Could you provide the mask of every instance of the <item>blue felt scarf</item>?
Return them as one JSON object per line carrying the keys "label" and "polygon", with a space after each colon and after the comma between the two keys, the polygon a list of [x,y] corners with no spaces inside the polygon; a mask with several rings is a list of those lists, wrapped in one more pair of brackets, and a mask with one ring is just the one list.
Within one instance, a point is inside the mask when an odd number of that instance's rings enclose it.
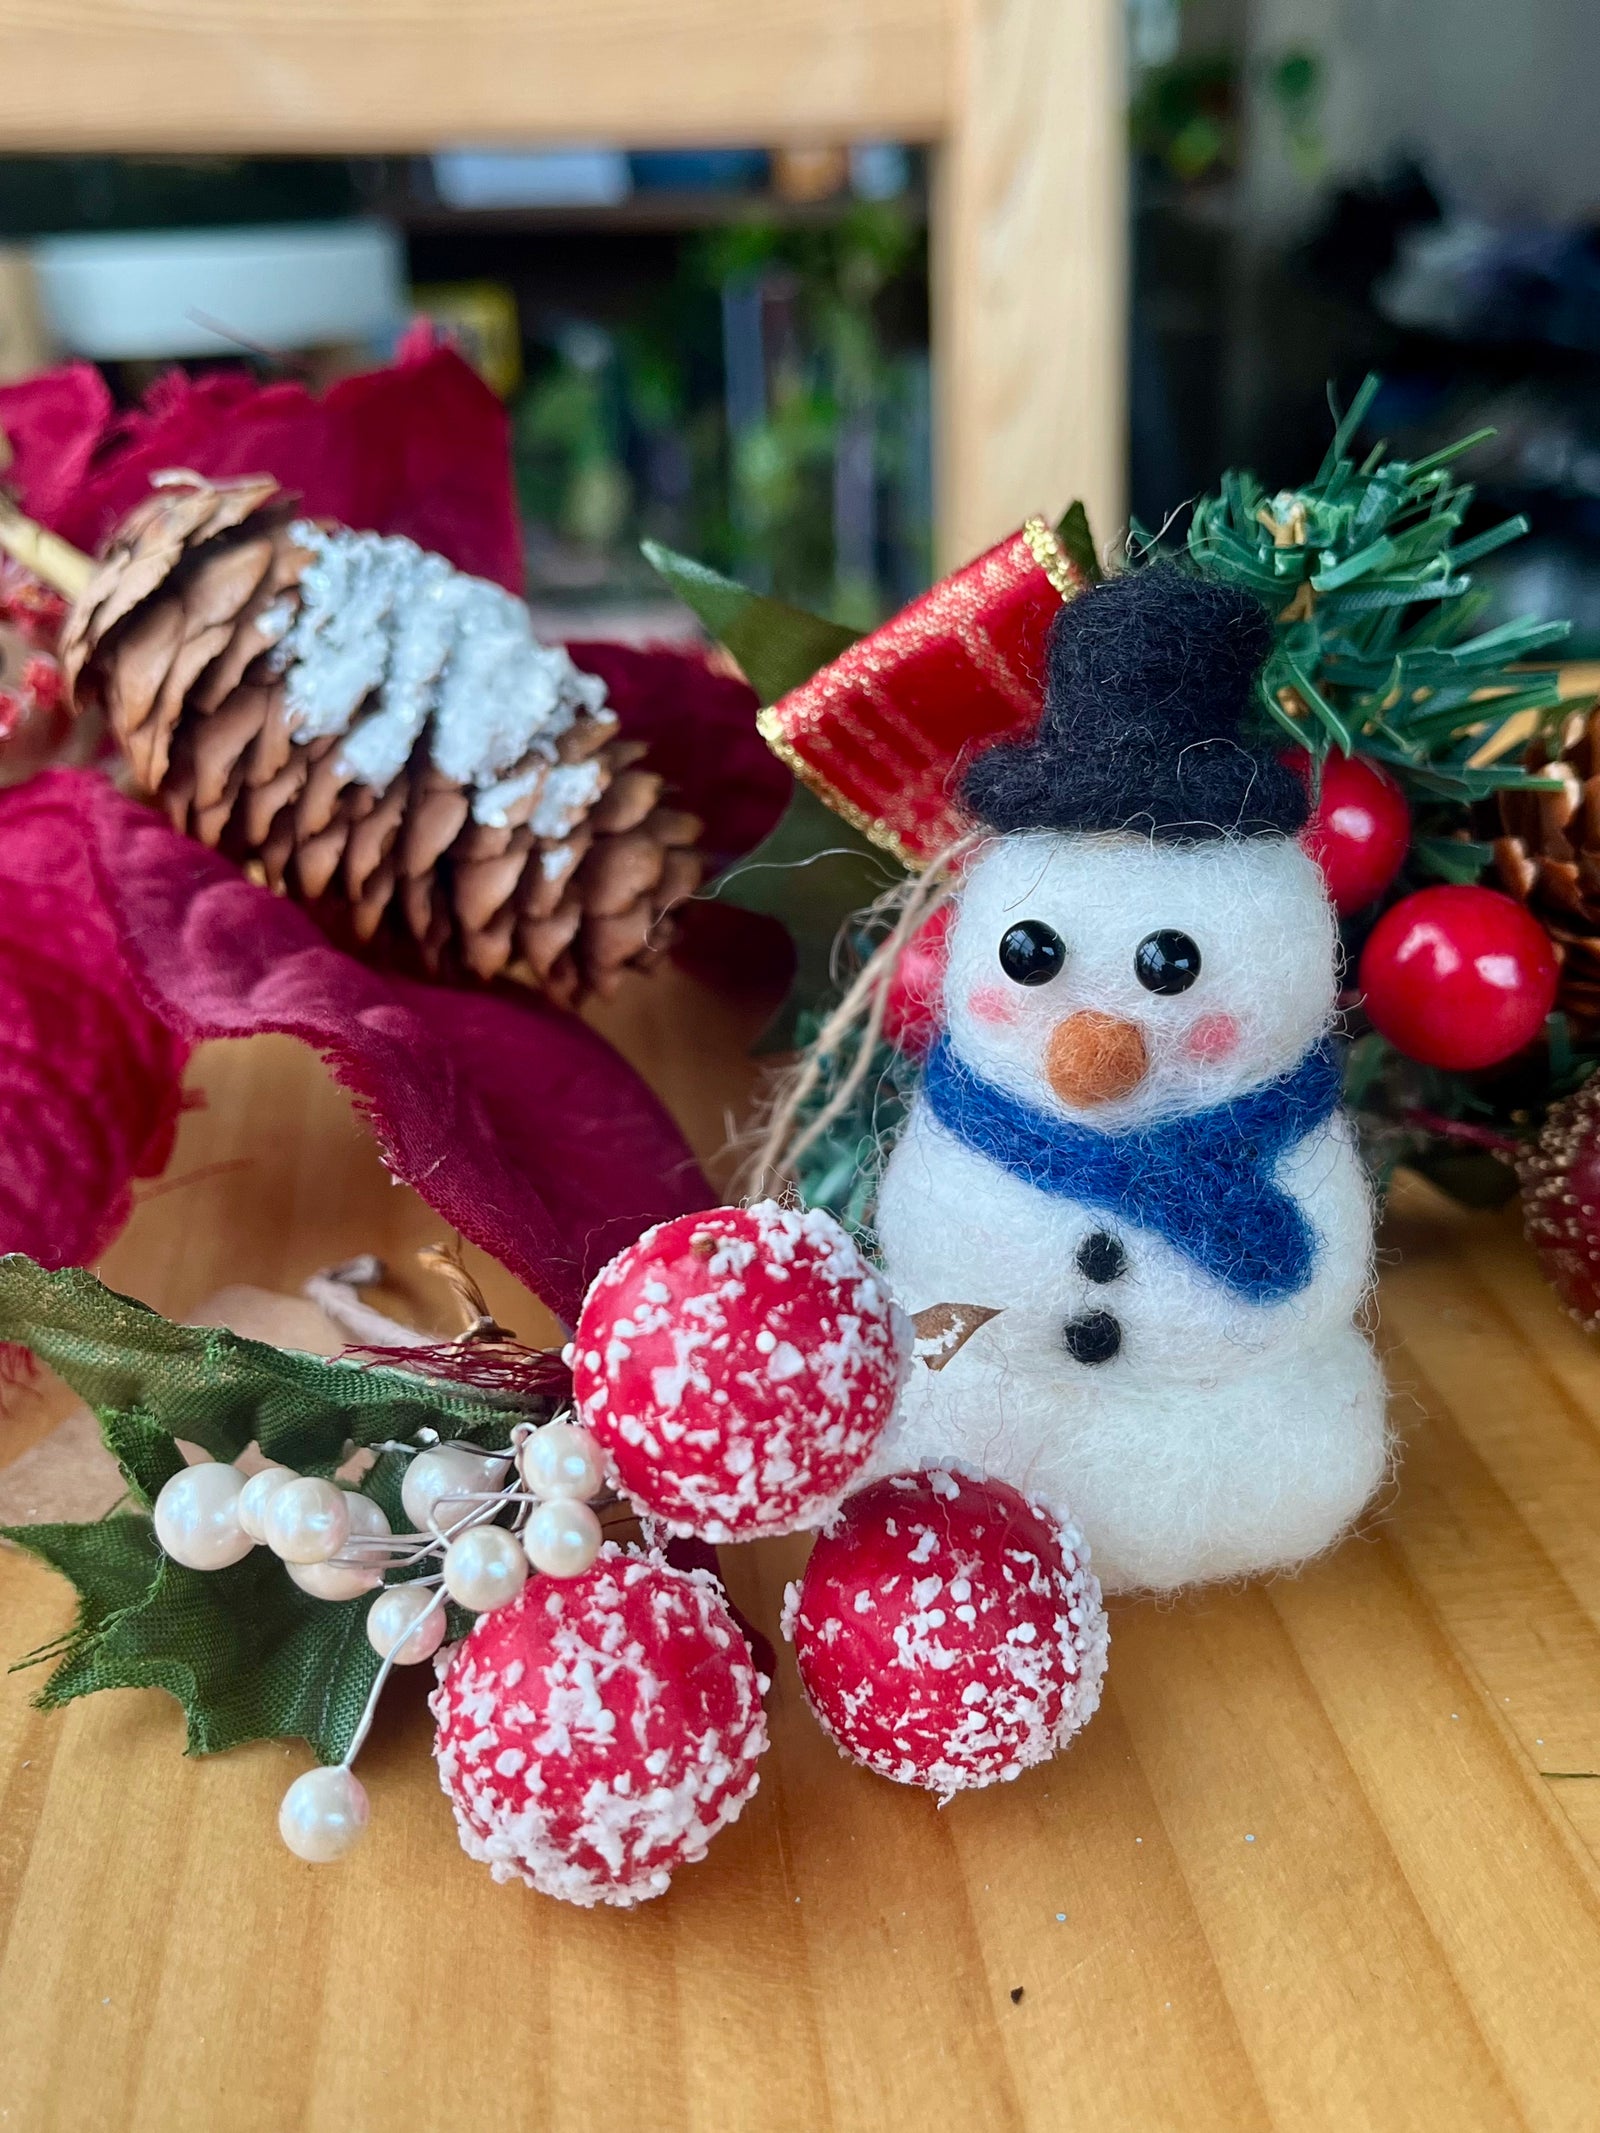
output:
{"label": "blue felt scarf", "polygon": [[1085,1204],[1161,1237],[1237,1296],[1260,1304],[1281,1301],[1303,1290],[1312,1276],[1317,1240],[1302,1211],[1275,1179],[1276,1158],[1333,1114],[1339,1099],[1339,1070],[1325,1045],[1310,1051],[1291,1072],[1221,1105],[1120,1134],[1106,1133],[1050,1116],[980,1078],[941,1037],[928,1059],[922,1086],[936,1119],[964,1144],[1036,1189]]}

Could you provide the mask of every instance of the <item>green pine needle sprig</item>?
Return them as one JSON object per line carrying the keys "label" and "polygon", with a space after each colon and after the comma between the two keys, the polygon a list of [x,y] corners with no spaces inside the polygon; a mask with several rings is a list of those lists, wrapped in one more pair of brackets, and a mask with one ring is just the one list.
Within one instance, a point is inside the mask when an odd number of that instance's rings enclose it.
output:
{"label": "green pine needle sprig", "polygon": [[[1189,565],[1206,578],[1243,587],[1267,603],[1278,618],[1277,642],[1257,687],[1261,711],[1271,724],[1320,759],[1331,750],[1368,755],[1391,772],[1419,806],[1467,806],[1506,788],[1549,783],[1522,766],[1525,743],[1562,716],[1560,681],[1554,669],[1529,670],[1569,635],[1569,623],[1525,618],[1486,629],[1479,626],[1490,596],[1474,584],[1472,566],[1529,530],[1519,515],[1466,539],[1461,532],[1476,492],[1452,473],[1453,463],[1489,433],[1477,432],[1412,462],[1391,458],[1381,442],[1357,462],[1349,450],[1380,384],[1369,375],[1337,423],[1329,449],[1312,482],[1272,493],[1250,472],[1231,471],[1193,510],[1186,545]],[[1440,870],[1461,879],[1462,856],[1441,856]],[[1147,550],[1157,544],[1135,530]]]}
{"label": "green pine needle sprig", "polygon": [[[838,1118],[804,1149],[795,1166],[795,1184],[806,1207],[825,1209],[846,1227],[869,1258],[878,1256],[874,1229],[877,1193],[885,1158],[905,1120],[920,1077],[920,1062],[880,1039],[852,1102]],[[819,1081],[796,1115],[795,1128],[800,1132],[825,1108],[853,1060],[848,1050],[824,1056]],[[796,1035],[802,1050],[808,1049],[827,1017],[819,1011],[801,1014]]]}

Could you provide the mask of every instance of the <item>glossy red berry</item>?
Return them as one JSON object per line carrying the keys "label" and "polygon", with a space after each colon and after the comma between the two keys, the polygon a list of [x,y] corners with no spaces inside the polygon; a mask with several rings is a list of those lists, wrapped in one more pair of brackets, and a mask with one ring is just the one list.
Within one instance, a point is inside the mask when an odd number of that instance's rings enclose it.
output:
{"label": "glossy red berry", "polygon": [[1466,884],[1428,888],[1401,899],[1384,914],[1369,937],[1360,961],[1359,980],[1371,1024],[1402,1053],[1425,1064],[1462,1071],[1486,1068],[1510,1057],[1537,1037],[1557,995],[1558,964],[1549,936],[1525,907],[1498,891]]}
{"label": "glossy red berry", "polygon": [[1313,810],[1300,842],[1322,870],[1330,896],[1339,913],[1349,915],[1365,909],[1392,884],[1403,863],[1410,843],[1411,821],[1408,804],[1396,781],[1369,759],[1331,752],[1322,765],[1319,788],[1312,779],[1309,757],[1299,761],[1314,795]]}
{"label": "glossy red berry", "polygon": [[911,1058],[922,1058],[932,1047],[942,1027],[942,993],[948,954],[948,934],[957,908],[952,901],[940,905],[918,929],[899,956],[889,980],[885,1001],[883,1034],[890,1043]]}

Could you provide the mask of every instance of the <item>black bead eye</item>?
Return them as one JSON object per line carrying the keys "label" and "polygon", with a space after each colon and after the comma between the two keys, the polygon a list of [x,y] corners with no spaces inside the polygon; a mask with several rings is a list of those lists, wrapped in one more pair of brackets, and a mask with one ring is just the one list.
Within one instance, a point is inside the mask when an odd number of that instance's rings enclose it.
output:
{"label": "black bead eye", "polygon": [[1002,938],[998,952],[1000,965],[1007,976],[1021,986],[1038,986],[1047,983],[1063,968],[1066,958],[1065,944],[1054,930],[1042,921],[1029,919],[1012,926]]}
{"label": "black bead eye", "polygon": [[1161,995],[1178,995],[1191,987],[1201,973],[1200,951],[1192,938],[1178,930],[1164,929],[1147,936],[1138,946],[1134,959],[1135,973],[1141,985],[1153,993]]}

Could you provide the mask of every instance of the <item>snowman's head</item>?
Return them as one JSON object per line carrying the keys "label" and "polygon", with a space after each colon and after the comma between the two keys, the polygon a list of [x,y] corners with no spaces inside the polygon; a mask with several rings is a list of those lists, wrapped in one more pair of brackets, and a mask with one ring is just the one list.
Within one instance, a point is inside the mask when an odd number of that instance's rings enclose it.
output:
{"label": "snowman's head", "polygon": [[1030,738],[991,748],[969,768],[964,790],[977,815],[999,834],[969,869],[951,939],[945,1010],[955,1047],[975,1069],[1027,1099],[1114,1130],[1221,1101],[1293,1067],[1325,1029],[1334,1003],[1336,934],[1318,870],[1293,841],[1307,814],[1307,790],[1275,749],[1252,736],[1252,704],[1275,634],[1268,611],[1249,594],[1161,563],[1121,574],[1078,595],[1052,624],[1044,714]]}
{"label": "snowman's head", "polygon": [[1336,930],[1319,871],[1293,840],[1282,837],[1221,838],[1193,845],[1166,845],[1130,834],[1064,834],[1037,830],[998,838],[982,849],[967,872],[950,938],[945,987],[945,1018],[957,1054],[987,1079],[1037,1107],[1114,1131],[1220,1103],[1293,1067],[1328,1027],[1336,991]]}

